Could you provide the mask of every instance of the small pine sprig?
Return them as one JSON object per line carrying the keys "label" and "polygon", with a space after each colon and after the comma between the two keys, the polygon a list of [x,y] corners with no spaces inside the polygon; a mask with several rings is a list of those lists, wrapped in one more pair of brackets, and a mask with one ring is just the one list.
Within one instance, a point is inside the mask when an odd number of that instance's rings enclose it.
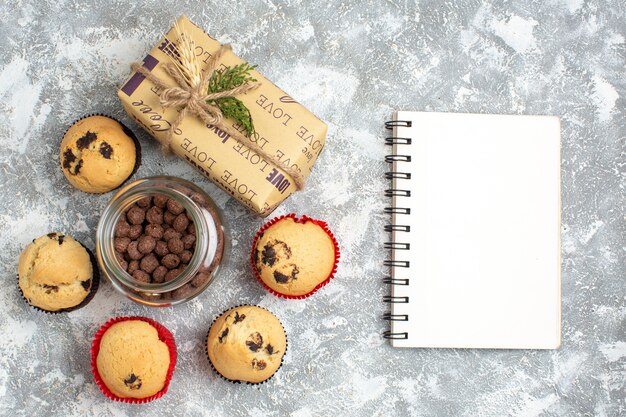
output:
{"label": "small pine sprig", "polygon": [[[208,83],[208,93],[215,93],[229,90],[250,82],[258,81],[250,75],[250,71],[257,67],[256,65],[252,66],[247,63],[243,63],[232,67],[227,67],[221,71],[214,71]],[[251,115],[249,110],[243,102],[235,97],[225,97],[214,100],[208,100],[207,103],[218,107],[222,112],[225,117],[230,118],[236,121],[242,126],[245,131],[247,136],[253,135],[255,131]]]}
{"label": "small pine sprig", "polygon": [[257,80],[250,75],[250,71],[257,67],[256,65],[252,66],[247,63],[243,63],[232,67],[227,67],[220,71],[215,71],[210,78],[208,86],[208,92],[211,93],[220,92],[234,88],[249,82],[256,82]]}

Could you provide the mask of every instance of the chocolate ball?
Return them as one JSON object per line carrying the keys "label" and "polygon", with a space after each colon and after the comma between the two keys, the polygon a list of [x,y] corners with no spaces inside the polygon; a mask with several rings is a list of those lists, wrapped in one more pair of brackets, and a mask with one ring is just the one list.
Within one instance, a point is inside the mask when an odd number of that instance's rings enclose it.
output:
{"label": "chocolate ball", "polygon": [[128,246],[131,241],[131,239],[127,237],[118,237],[114,238],[114,247],[116,251],[122,253],[126,252]]}
{"label": "chocolate ball", "polygon": [[132,273],[133,278],[137,281],[145,283],[149,283],[150,281],[150,275],[144,271],[140,269],[136,270]]}
{"label": "chocolate ball", "polygon": [[136,202],[137,206],[142,208],[146,208],[150,206],[152,202],[152,198],[149,196],[147,196],[142,198]]}
{"label": "chocolate ball", "polygon": [[162,258],[161,263],[164,266],[171,270],[177,267],[180,263],[180,259],[177,255],[173,254],[167,254]]}
{"label": "chocolate ball", "polygon": [[168,270],[165,266],[162,265],[158,265],[152,273],[153,282],[158,283],[163,283],[165,279],[165,275],[167,274]]}
{"label": "chocolate ball", "polygon": [[194,202],[201,206],[205,206],[209,203],[208,202],[205,197],[198,193],[193,193],[190,197]]}
{"label": "chocolate ball", "polygon": [[149,223],[154,224],[162,224],[164,219],[163,215],[163,211],[160,207],[153,206],[148,209],[146,214],[146,218]]}
{"label": "chocolate ball", "polygon": [[156,243],[154,251],[157,255],[163,257],[169,254],[169,250],[168,247],[167,242],[160,240],[156,242]]}
{"label": "chocolate ball", "polygon": [[180,239],[181,238],[181,234],[172,228],[169,228],[164,231],[162,239],[166,241],[168,241],[174,238],[176,238]]}
{"label": "chocolate ball", "polygon": [[132,225],[129,230],[128,237],[132,240],[139,238],[143,231],[143,229],[141,225]]}
{"label": "chocolate ball", "polygon": [[128,267],[127,272],[132,275],[132,273],[139,269],[140,268],[139,261],[135,260],[133,260],[128,263]]}
{"label": "chocolate ball", "polygon": [[118,261],[122,269],[127,270],[128,266],[128,264],[124,258],[124,255],[121,253],[117,251],[115,253],[116,258]]}
{"label": "chocolate ball", "polygon": [[170,225],[172,225],[177,216],[177,215],[172,213],[168,211],[166,211],[163,216],[164,222]]}
{"label": "chocolate ball", "polygon": [[147,254],[153,251],[154,251],[156,245],[156,241],[152,236],[148,236],[144,235],[137,241],[137,247],[138,251],[144,254]]}
{"label": "chocolate ball", "polygon": [[177,200],[173,199],[170,198],[167,202],[167,210],[172,213],[176,215],[183,213],[184,209],[183,205],[179,202]]}
{"label": "chocolate ball", "polygon": [[182,240],[185,249],[191,249],[194,245],[196,239],[195,235],[191,234],[190,234],[183,236]]}
{"label": "chocolate ball", "polygon": [[175,279],[183,271],[180,269],[172,269],[165,275],[164,279],[166,282]]}
{"label": "chocolate ball", "polygon": [[150,224],[145,227],[145,233],[150,236],[156,239],[161,239],[163,236],[164,231],[162,226],[159,224]]}
{"label": "chocolate ball", "polygon": [[196,275],[192,280],[191,283],[192,286],[197,287],[203,286],[210,279],[210,275],[202,272],[197,274]]}
{"label": "chocolate ball", "polygon": [[138,249],[138,242],[136,241],[131,241],[128,246],[127,249],[127,253],[130,259],[134,260],[138,260],[142,258],[143,257],[143,253],[141,253]]}
{"label": "chocolate ball", "polygon": [[121,218],[117,223],[115,229],[115,234],[114,232],[115,237],[128,237],[129,232],[131,227],[129,223],[124,219],[126,218]]}
{"label": "chocolate ball", "polygon": [[187,250],[183,250],[179,255],[179,257],[183,263],[189,263],[193,255],[191,251]]}
{"label": "chocolate ball", "polygon": [[168,199],[169,198],[164,195],[160,194],[156,194],[153,198],[153,201],[154,205],[160,208],[165,208],[167,204]]}
{"label": "chocolate ball", "polygon": [[168,249],[170,253],[175,254],[180,254],[184,249],[184,245],[181,239],[177,238],[173,238],[168,241]]}
{"label": "chocolate ball", "polygon": [[190,284],[186,284],[181,287],[173,291],[172,296],[175,299],[180,299],[185,298],[191,295],[194,291],[194,287]]}
{"label": "chocolate ball", "polygon": [[123,270],[127,271],[128,269],[128,263],[124,260],[123,259],[119,261],[120,266]]}
{"label": "chocolate ball", "polygon": [[124,254],[116,250],[115,252],[115,256],[118,261],[120,261],[120,262],[125,260],[124,258]]}
{"label": "chocolate ball", "polygon": [[185,214],[179,214],[175,219],[172,225],[175,230],[179,232],[181,232],[185,231],[185,230],[189,224],[189,220],[186,216]]}
{"label": "chocolate ball", "polygon": [[142,208],[135,206],[129,209],[126,215],[128,222],[133,225],[140,225],[145,219],[146,212],[145,214],[145,212]]}
{"label": "chocolate ball", "polygon": [[154,270],[160,265],[159,261],[154,254],[150,254],[141,259],[140,264],[140,268],[147,273],[153,273]]}

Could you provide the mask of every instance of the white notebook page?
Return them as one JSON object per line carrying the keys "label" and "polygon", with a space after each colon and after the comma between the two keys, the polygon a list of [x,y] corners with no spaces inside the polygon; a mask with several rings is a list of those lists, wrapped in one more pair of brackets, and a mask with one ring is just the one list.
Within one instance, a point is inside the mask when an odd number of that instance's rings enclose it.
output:
{"label": "white notebook page", "polygon": [[411,197],[394,197],[394,206],[411,208],[411,215],[394,215],[394,225],[410,225],[410,232],[393,232],[393,241],[410,243],[410,250],[396,250],[392,259],[410,261],[410,268],[392,268],[392,277],[410,279],[408,286],[393,286],[392,296],[409,297],[408,304],[392,304],[392,314],[407,314],[408,321],[392,321],[392,333],[408,333],[407,340],[392,340],[393,347],[515,348],[553,349],[559,347],[561,338],[560,252],[560,126],[558,117],[407,112],[397,112],[395,120],[412,120],[412,127],[395,127],[394,136],[412,138],[412,145],[394,145],[394,154],[411,155],[411,162],[394,162],[394,171],[411,173],[411,179],[395,179],[393,188],[411,190]]}

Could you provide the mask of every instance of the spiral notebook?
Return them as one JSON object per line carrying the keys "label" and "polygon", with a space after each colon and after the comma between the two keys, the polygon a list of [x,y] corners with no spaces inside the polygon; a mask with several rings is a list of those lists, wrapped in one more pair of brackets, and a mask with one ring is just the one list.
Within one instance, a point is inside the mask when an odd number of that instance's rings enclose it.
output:
{"label": "spiral notebook", "polygon": [[390,257],[385,263],[390,269],[390,275],[383,280],[391,286],[391,294],[384,299],[392,308],[385,316],[392,328],[383,335],[396,347],[539,349],[559,348],[561,338],[560,183],[560,125],[558,117],[410,112],[397,112],[385,126],[394,132],[386,140],[393,150],[386,158],[391,168],[387,175],[392,187],[385,192],[392,202],[385,210],[392,220],[386,227],[392,239],[384,245],[390,250]]}

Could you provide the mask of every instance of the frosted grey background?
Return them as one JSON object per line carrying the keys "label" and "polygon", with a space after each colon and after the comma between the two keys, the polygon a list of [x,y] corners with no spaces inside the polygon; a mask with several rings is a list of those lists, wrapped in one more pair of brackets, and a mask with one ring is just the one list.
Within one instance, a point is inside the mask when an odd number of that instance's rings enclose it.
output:
{"label": "frosted grey background", "polygon": [[[355,1],[305,2],[240,1],[236,4],[207,1],[9,1],[0,5],[0,191],[0,271],[4,283],[0,298],[0,415],[115,416],[147,415],[362,416],[617,416],[626,414],[624,391],[626,356],[624,286],[625,257],[624,196],[626,9],[624,1],[561,0],[482,3],[478,1]],[[390,290],[382,284],[385,198],[383,123],[395,109],[523,114],[561,115],[563,159],[563,346],[557,351],[394,350],[379,336],[388,326],[380,318],[386,308],[379,300]],[[246,260],[252,236],[262,222],[180,160],[162,156],[153,142],[124,114],[115,91],[129,73],[129,63],[142,57],[183,12],[222,42],[232,42],[236,51],[329,124],[328,143],[305,190],[291,197],[275,214],[296,212],[327,220],[342,246],[342,261],[335,281],[305,301],[284,301],[269,295],[253,279]],[[126,122],[139,133],[145,159],[135,178],[158,174],[176,175],[196,182],[215,198],[231,228],[235,251],[222,276],[199,298],[183,306],[158,310],[137,305],[115,293],[107,281],[86,309],[51,317],[34,311],[21,300],[15,282],[18,252],[33,238],[56,229],[72,234],[93,249],[96,222],[111,195],[93,196],[74,190],[63,177],[57,155],[61,135],[72,121],[89,112],[105,112]],[[176,335],[180,357],[169,392],[162,399],[143,407],[112,403],[99,392],[89,371],[89,346],[95,330],[112,316],[142,314],[162,322]],[[216,313],[239,303],[261,304],[276,313],[285,325],[290,343],[284,366],[270,383],[257,387],[227,384],[212,373],[203,354],[203,337]]]}

